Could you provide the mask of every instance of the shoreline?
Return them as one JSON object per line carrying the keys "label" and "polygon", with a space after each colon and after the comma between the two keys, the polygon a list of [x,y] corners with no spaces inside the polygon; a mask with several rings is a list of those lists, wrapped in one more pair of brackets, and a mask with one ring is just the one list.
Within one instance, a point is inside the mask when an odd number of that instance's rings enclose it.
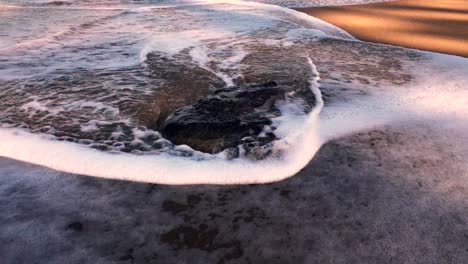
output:
{"label": "shoreline", "polygon": [[[32,132],[4,133],[7,128],[0,128],[0,254],[4,263],[128,264],[133,263],[269,263],[384,263],[465,263],[468,256],[468,93],[468,59],[340,38],[320,38],[320,32],[302,29],[301,22],[309,18],[319,31],[329,33],[319,20],[302,13],[294,19],[277,15],[274,9],[260,13],[257,9],[222,7],[212,9],[192,7],[153,13],[124,12],[109,22],[111,31],[99,27],[88,35],[71,36],[72,42],[62,41],[63,48],[37,57],[37,69],[34,56],[18,55],[17,76],[2,83],[0,91],[7,107],[0,117],[9,125]],[[239,127],[262,118],[260,110],[273,120],[258,133],[271,133],[280,140],[290,134],[293,138],[283,143],[290,153],[257,162],[220,158],[201,161],[194,156],[169,158],[165,155],[111,154],[78,144],[82,127],[89,140],[119,147],[111,140],[141,148],[158,143],[172,151],[178,146],[164,146],[155,123],[159,120],[164,106],[202,89],[209,90],[198,99],[178,105],[183,112],[190,107],[201,111],[187,112],[201,122],[182,136],[189,137],[200,130],[218,130],[217,134],[241,133]],[[149,59],[148,70],[122,64],[120,58],[132,58],[130,50],[140,51],[137,40],[160,31],[161,35],[150,49],[163,55]],[[302,168],[291,177],[264,184],[257,184],[294,170]],[[210,109],[197,106],[212,90],[214,102]],[[226,77],[233,82],[240,75],[239,88],[217,83]],[[241,104],[233,101],[245,90],[252,91]],[[178,41],[190,45],[168,54]],[[118,68],[98,68],[106,62],[117,63]],[[186,27],[171,24],[181,20],[191,23]],[[128,31],[113,31],[115,26],[130,27]],[[111,36],[91,42],[95,34]],[[272,87],[261,87],[265,80],[276,84]],[[9,65],[16,65],[14,60],[0,56]],[[224,30],[235,33],[212,38]],[[143,28],[149,35],[131,34]],[[89,64],[72,64],[89,57]],[[23,77],[24,71],[43,74]],[[44,138],[51,133],[63,141]],[[300,102],[289,110],[287,102]],[[301,88],[311,88],[313,95],[307,94]],[[250,115],[244,122],[239,118],[245,113]],[[183,178],[192,180],[191,184],[182,184]],[[301,118],[310,106],[310,114]],[[150,65],[151,59],[162,63]],[[58,170],[30,163],[47,165]],[[251,137],[244,142],[252,145]]]}
{"label": "shoreline", "polygon": [[468,3],[463,0],[434,0],[421,2],[417,0],[402,0],[398,1],[342,6],[338,6],[303,8],[296,8],[296,10],[318,18],[341,28],[360,40],[371,42],[393,45],[422,50],[443,53],[460,56],[468,57]]}
{"label": "shoreline", "polygon": [[[3,187],[0,237],[6,242],[0,249],[6,263],[28,263],[34,260],[44,263],[59,263],[66,258],[68,263],[93,263],[98,258],[109,264],[131,260],[140,263],[151,261],[164,263],[187,262],[196,258],[195,263],[249,263],[282,263],[307,259],[311,262],[324,262],[333,258],[344,264],[351,260],[358,263],[420,263],[434,261],[438,263],[461,263],[468,253],[465,246],[467,208],[464,200],[467,183],[457,176],[459,161],[450,160],[441,167],[440,160],[446,160],[448,154],[433,148],[438,139],[428,140],[424,134],[435,132],[416,125],[404,124],[390,128],[386,126],[336,139],[325,144],[316,157],[296,176],[270,184],[236,185],[229,186],[207,185],[172,186],[105,179],[58,172],[47,168],[0,157],[0,183]],[[421,162],[417,155],[406,156],[423,150],[431,158]],[[422,142],[416,149],[410,144],[392,144],[396,142]]]}

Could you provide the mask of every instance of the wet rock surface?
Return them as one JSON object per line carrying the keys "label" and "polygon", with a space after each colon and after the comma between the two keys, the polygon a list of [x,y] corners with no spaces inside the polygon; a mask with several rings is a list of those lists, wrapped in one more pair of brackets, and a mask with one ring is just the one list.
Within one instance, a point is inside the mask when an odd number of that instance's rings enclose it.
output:
{"label": "wet rock surface", "polygon": [[[162,134],[167,138],[176,144],[185,144],[190,146],[195,149],[211,153],[216,153],[228,148],[236,147],[242,143],[244,138],[249,138],[254,141],[258,141],[258,135],[264,130],[265,126],[269,126],[272,122],[270,118],[280,115],[279,110],[275,107],[275,103],[279,100],[284,100],[287,90],[274,82],[244,87],[229,87],[225,89],[217,91],[212,95],[200,100],[195,104],[177,110],[168,117],[164,122],[161,128]],[[263,144],[270,142],[275,139],[274,134],[269,133],[261,140]]]}
{"label": "wet rock surface", "polygon": [[[237,157],[240,151],[255,159],[263,158],[271,154],[267,145],[276,139],[274,133],[275,127],[270,127],[272,123],[272,118],[280,116],[281,113],[276,104],[281,101],[298,101],[302,106],[305,114],[311,110],[315,104],[315,95],[311,92],[309,80],[312,71],[306,57],[297,55],[296,51],[288,51],[279,48],[263,46],[253,46],[251,52],[240,62],[241,74],[236,80],[237,85],[218,89],[211,89],[208,95],[195,103],[175,110],[158,128],[165,137],[176,144],[185,144],[197,150],[210,153],[216,153],[228,149],[230,157]],[[267,133],[262,133],[267,126]],[[275,63],[281,60],[281,64]]]}

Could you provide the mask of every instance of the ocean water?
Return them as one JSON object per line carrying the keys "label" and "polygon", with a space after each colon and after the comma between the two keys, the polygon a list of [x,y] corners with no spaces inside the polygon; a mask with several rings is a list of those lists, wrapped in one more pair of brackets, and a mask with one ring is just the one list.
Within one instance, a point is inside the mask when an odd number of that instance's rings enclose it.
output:
{"label": "ocean water", "polygon": [[334,6],[347,5],[364,4],[382,2],[391,1],[393,0],[259,0],[254,2],[259,2],[269,4],[277,5],[290,8],[312,7],[323,6]]}
{"label": "ocean water", "polygon": [[[360,42],[341,29],[320,20],[287,8],[291,6],[323,5],[325,1],[266,1],[262,3],[235,1],[0,1],[0,155],[46,166],[63,171],[102,177],[170,184],[209,183],[225,184],[271,182],[293,175],[307,164],[326,141],[347,134],[385,124],[413,119],[424,120],[462,137],[468,115],[467,87],[468,59]],[[175,111],[192,105],[222,89],[232,92],[247,85],[261,85],[272,81],[290,89],[275,101],[271,111],[255,110],[266,115],[271,122],[260,131],[250,131],[249,141],[222,151],[204,151],[203,143],[179,144],[168,139],[162,131],[161,122]],[[258,149],[271,153],[266,158],[256,159],[246,154],[244,145],[257,144]],[[338,1],[326,4],[351,4],[364,1]],[[239,154],[233,157],[228,154],[235,148]],[[260,143],[269,137],[274,139],[266,144]]]}

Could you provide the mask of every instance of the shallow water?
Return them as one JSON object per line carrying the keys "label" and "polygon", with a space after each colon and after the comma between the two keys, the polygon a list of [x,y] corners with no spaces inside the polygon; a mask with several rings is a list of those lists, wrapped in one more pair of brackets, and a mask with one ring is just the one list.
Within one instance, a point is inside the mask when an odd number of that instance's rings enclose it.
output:
{"label": "shallow water", "polygon": [[[157,4],[116,4],[112,2],[93,4],[71,2],[66,4],[23,4],[19,7],[7,7],[2,10],[2,21],[9,21],[3,29],[6,41],[2,41],[0,75],[4,103],[0,110],[3,125],[27,129],[34,133],[46,133],[63,140],[87,144],[102,150],[131,152],[135,153],[172,150],[174,146],[160,135],[158,128],[165,118],[177,109],[192,104],[214,90],[235,85],[265,83],[271,81],[286,83],[287,66],[271,70],[277,54],[271,53],[256,55],[257,51],[267,51],[274,48],[285,56],[295,56],[305,58],[304,54],[287,54],[281,43],[267,43],[287,38],[296,29],[311,28],[312,35],[327,33],[331,35],[346,36],[340,30],[317,21],[305,21],[281,9],[260,7],[254,4],[195,4],[191,2],[170,7]],[[290,90],[307,89],[307,84],[292,84]],[[252,72],[258,68],[262,68],[263,72]],[[298,78],[308,79],[306,73]],[[148,54],[153,55],[152,59],[148,60]],[[303,62],[302,69],[308,66]]]}
{"label": "shallow water", "polygon": [[[291,176],[306,165],[325,140],[381,124],[414,118],[447,118],[440,106],[466,93],[466,60],[445,56],[435,58],[431,54],[356,41],[347,33],[322,21],[286,8],[249,2],[181,1],[72,1],[60,2],[38,1],[3,1],[0,7],[0,44],[0,126],[0,155],[44,165],[65,171],[104,177],[164,183],[237,183],[268,182]],[[211,127],[200,125],[168,130],[181,113],[197,120],[214,116],[222,118],[223,124],[211,123]],[[450,117],[463,121],[466,111],[463,100],[452,104]],[[263,101],[256,95],[258,91],[276,91]],[[442,82],[450,88],[450,93],[439,93]],[[202,108],[219,99],[222,106]],[[224,125],[233,118],[234,125]]]}

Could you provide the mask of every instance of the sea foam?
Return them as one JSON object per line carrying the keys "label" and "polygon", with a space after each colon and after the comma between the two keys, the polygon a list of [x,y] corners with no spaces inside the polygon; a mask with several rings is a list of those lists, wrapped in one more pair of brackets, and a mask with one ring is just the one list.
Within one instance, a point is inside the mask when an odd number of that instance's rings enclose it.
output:
{"label": "sea foam", "polygon": [[[287,153],[282,159],[268,159],[260,161],[254,161],[241,158],[233,160],[227,160],[221,157],[207,154],[207,158],[203,160],[196,160],[189,158],[176,157],[164,154],[151,156],[141,156],[129,154],[111,154],[64,142],[53,141],[40,135],[32,134],[14,129],[0,129],[0,155],[45,166],[65,172],[108,178],[165,184],[232,184],[265,183],[280,180],[295,174],[308,163],[322,144],[318,131],[318,115],[323,105],[318,84],[319,76],[311,60],[309,60],[313,71],[310,87],[316,97],[318,104],[305,120],[300,129],[276,143],[276,147],[284,149]],[[289,126],[289,122],[285,122],[282,126]]]}
{"label": "sea foam", "polygon": [[[279,140],[275,141],[273,148],[284,154],[277,158],[273,157],[264,160],[254,161],[243,158],[228,160],[221,154],[215,155],[198,152],[193,157],[183,157],[162,153],[154,155],[111,154],[72,143],[52,140],[47,135],[35,134],[13,128],[0,128],[0,155],[52,168],[60,171],[107,178],[166,184],[236,184],[263,183],[281,180],[293,175],[306,166],[325,142],[351,133],[397,122],[407,122],[413,120],[422,120],[434,126],[448,126],[457,133],[466,128],[468,108],[467,97],[467,80],[468,64],[466,59],[429,53],[420,53],[431,58],[416,63],[410,73],[416,78],[402,88],[389,86],[384,89],[370,90],[368,96],[347,98],[346,102],[334,102],[328,105],[324,103],[320,90],[320,68],[313,63],[314,58],[304,53],[311,69],[309,83],[317,104],[308,115],[301,114],[300,104],[286,102],[278,106],[282,115],[273,120]],[[317,19],[282,7],[237,1],[223,1],[227,6],[220,5],[216,10],[229,17],[234,13],[241,14],[248,13],[248,16],[238,16],[236,21],[212,22],[211,27],[204,29],[196,28],[167,31],[155,36],[148,24],[137,24],[136,35],[117,36],[107,51],[111,54],[102,61],[80,64],[80,67],[108,67],[119,64],[122,58],[116,60],[112,55],[122,43],[132,45],[128,52],[142,63],[150,52],[158,52],[173,56],[188,48],[190,57],[202,67],[209,69],[208,64],[233,43],[242,43],[246,41],[244,30],[249,32],[275,26],[272,21],[286,21],[297,29],[288,30],[284,39],[266,39],[259,37],[253,41],[293,48],[296,40],[313,41],[324,38],[337,38],[353,42],[357,41],[345,32]],[[229,85],[236,76],[237,65],[249,52],[236,46],[236,53],[229,55],[226,60],[220,62],[220,67],[233,75],[220,71],[214,72]],[[76,107],[92,108],[113,116],[120,113],[118,108],[98,102],[79,101]],[[128,22],[126,15],[137,21],[145,22],[151,9],[132,8],[128,13],[116,16],[119,23]],[[24,112],[46,111],[54,115],[54,110],[37,98],[32,98],[20,107]],[[89,33],[88,41],[97,41],[99,45],[108,39],[98,39],[100,33],[115,29],[113,23],[106,23],[84,31]],[[133,130],[136,145],[140,137],[151,135],[161,137],[154,130]],[[94,131],[103,120],[91,120],[80,127],[86,131]],[[219,45],[214,49],[205,43],[214,40],[229,39],[230,43]],[[57,57],[53,48],[48,47],[48,54],[59,61],[66,61],[71,53],[64,57]],[[212,1],[198,1],[184,5],[213,5]],[[183,145],[174,147],[182,151],[193,151],[190,147]],[[11,72],[6,67],[1,77],[7,80]],[[91,51],[85,50],[82,57],[73,58],[81,62]],[[257,19],[258,24],[251,25],[245,18]],[[183,12],[195,12],[194,18],[198,9],[194,8]],[[115,130],[112,135],[118,137],[120,132]],[[23,69],[19,66],[16,73],[20,74]],[[66,67],[75,67],[72,62]],[[197,21],[198,25],[203,25],[203,21]],[[128,36],[134,36],[131,43]],[[47,65],[46,69],[54,68]]]}

